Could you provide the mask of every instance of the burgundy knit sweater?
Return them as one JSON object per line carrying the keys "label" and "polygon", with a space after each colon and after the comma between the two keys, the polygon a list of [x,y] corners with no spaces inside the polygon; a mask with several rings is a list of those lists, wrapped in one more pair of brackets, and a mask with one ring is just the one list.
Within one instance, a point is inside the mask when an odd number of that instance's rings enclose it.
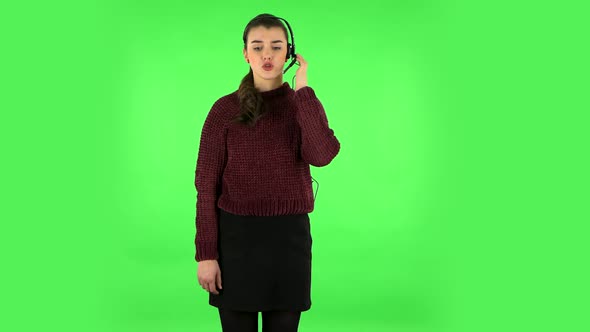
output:
{"label": "burgundy knit sweater", "polygon": [[309,165],[321,167],[330,163],[340,150],[340,144],[329,125],[325,112],[313,89],[307,86],[295,91],[286,82],[278,88],[260,93],[269,110],[259,119],[254,127],[233,123],[229,120],[240,111],[237,91],[219,98],[213,105],[205,120],[202,129],[195,173],[195,186],[197,191],[196,216],[196,261],[218,259],[218,208],[239,215],[270,216],[308,213],[314,210],[313,191]]}

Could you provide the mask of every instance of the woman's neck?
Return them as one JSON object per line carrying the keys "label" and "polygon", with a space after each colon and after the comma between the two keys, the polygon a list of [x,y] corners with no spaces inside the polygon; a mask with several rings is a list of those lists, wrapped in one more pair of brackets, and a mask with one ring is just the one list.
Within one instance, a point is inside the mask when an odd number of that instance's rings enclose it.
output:
{"label": "woman's neck", "polygon": [[281,74],[274,79],[272,80],[256,80],[256,76],[254,79],[254,84],[257,90],[261,92],[264,92],[276,89],[282,86],[283,82],[283,78]]}

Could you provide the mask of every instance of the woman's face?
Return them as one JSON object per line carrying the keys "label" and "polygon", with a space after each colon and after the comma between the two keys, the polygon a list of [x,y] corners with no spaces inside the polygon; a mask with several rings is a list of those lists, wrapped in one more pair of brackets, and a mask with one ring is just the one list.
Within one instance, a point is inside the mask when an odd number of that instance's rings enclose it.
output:
{"label": "woman's face", "polygon": [[[249,62],[254,74],[264,79],[272,79],[282,74],[284,63],[287,62],[287,44],[286,37],[283,30],[279,27],[275,27],[267,28],[263,26],[258,26],[249,30],[247,37],[247,42],[246,49],[243,51],[245,59]],[[265,67],[265,64],[272,64],[271,68]]]}

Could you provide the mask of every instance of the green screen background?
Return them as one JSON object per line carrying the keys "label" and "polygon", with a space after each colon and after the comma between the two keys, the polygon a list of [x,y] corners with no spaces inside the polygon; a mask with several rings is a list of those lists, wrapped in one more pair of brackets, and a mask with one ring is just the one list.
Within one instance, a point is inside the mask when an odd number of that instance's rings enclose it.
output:
{"label": "green screen background", "polygon": [[[588,196],[588,10],[581,2],[370,1],[356,2],[314,1],[252,3],[240,1],[164,1],[68,1],[1,5],[3,50],[2,117],[3,182],[2,281],[2,331],[221,331],[217,309],[208,305],[208,295],[198,285],[194,258],[195,206],[194,170],[202,124],[214,100],[236,90],[248,67],[242,56],[241,34],[249,19],[264,11],[287,19],[295,32],[296,50],[308,60],[308,81],[322,103],[342,150],[329,166],[311,169],[320,185],[311,219],[313,242],[312,309],[302,314],[299,331],[580,331],[588,328]],[[292,67],[283,79],[290,83],[297,67]]]}

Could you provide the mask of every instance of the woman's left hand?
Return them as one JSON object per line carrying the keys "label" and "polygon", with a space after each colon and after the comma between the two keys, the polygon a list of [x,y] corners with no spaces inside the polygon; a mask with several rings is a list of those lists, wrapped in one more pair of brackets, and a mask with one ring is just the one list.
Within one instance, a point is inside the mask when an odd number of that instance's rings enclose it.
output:
{"label": "woman's left hand", "polygon": [[299,67],[296,72],[296,76],[295,91],[296,91],[303,87],[307,86],[307,63],[303,57],[299,54],[296,54],[296,58],[299,63]]}

